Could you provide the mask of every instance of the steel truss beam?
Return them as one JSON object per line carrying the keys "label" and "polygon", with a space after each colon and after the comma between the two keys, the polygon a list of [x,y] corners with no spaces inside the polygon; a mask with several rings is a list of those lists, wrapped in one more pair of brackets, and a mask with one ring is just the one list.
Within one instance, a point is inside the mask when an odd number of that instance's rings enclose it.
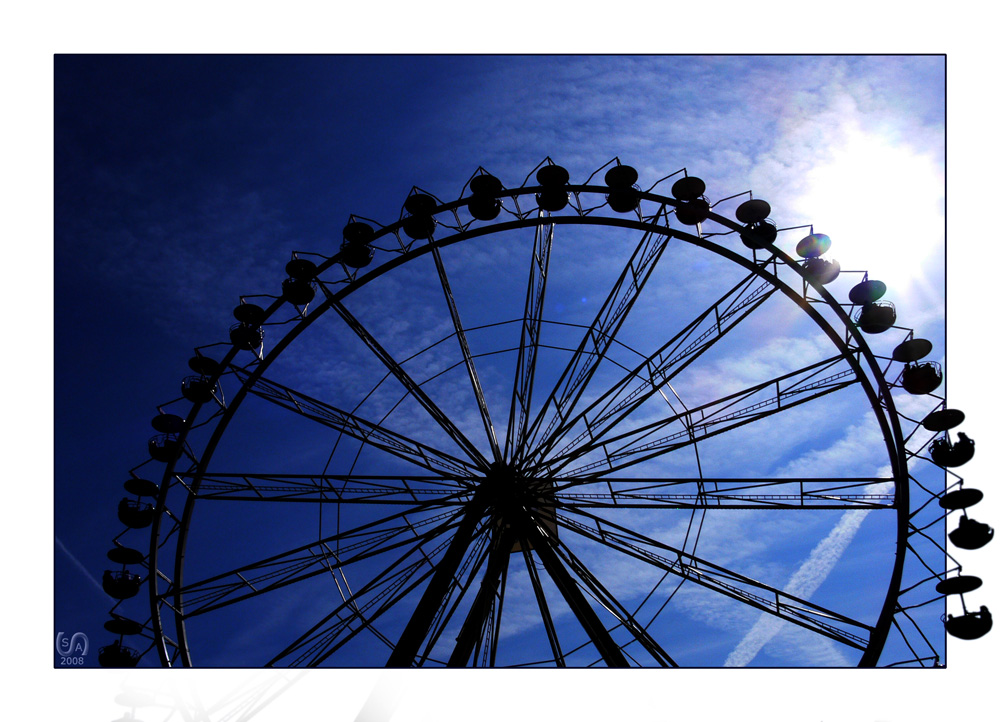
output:
{"label": "steel truss beam", "polygon": [[502,455],[491,419],[480,380],[476,371],[473,358],[459,314],[439,249],[433,245],[432,254],[453,324],[473,391],[495,462],[500,462]]}
{"label": "steel truss beam", "polygon": [[[740,509],[779,510],[812,509],[894,509],[894,493],[865,493],[865,489],[873,484],[892,483],[893,479],[870,477],[848,478],[787,478],[767,480],[756,480],[732,478],[642,479],[587,477],[560,477],[553,480],[555,509],[612,508]],[[596,486],[606,487],[608,491],[587,491]]]}
{"label": "steel truss beam", "polygon": [[416,506],[429,502],[442,506],[462,506],[472,494],[473,481],[441,477],[419,476],[325,475],[230,474],[214,473],[203,477],[197,498],[204,500],[319,503],[344,504],[391,504]]}
{"label": "steel truss beam", "polygon": [[[528,432],[533,457],[543,452],[551,446],[550,436],[558,424],[564,424],[612,343],[664,251],[671,236],[669,229],[663,228],[657,231],[647,231],[643,236],[564,371],[546,400]],[[548,417],[548,424],[544,429],[540,428]],[[515,463],[524,457],[515,456]]]}
{"label": "steel truss beam", "polygon": [[[721,398],[611,438],[582,445],[573,452],[546,464],[548,473],[556,473],[574,460],[599,448],[604,450],[605,458],[572,469],[568,475],[581,475],[603,467],[614,470],[630,466],[786,410],[854,384],[859,380],[851,368],[808,383],[821,371],[828,370],[845,357],[837,356],[752,386]],[[649,441],[644,440],[679,420],[685,428],[672,434]],[[740,408],[733,408],[740,403],[773,386],[772,395]],[[810,372],[802,379],[792,382],[792,378]],[[782,381],[789,382],[782,388]]]}
{"label": "steel truss beam", "polygon": [[[405,558],[418,549],[432,537],[426,537],[410,552],[395,561],[355,593],[269,662],[266,666],[273,666],[282,659],[297,651],[302,650],[294,660],[292,666],[302,666],[308,659],[308,666],[316,666],[346,644],[360,632],[373,627],[373,623],[383,614],[404,598],[428,578],[435,570],[428,557],[438,555],[448,542],[444,542],[431,552],[412,562],[393,575],[388,573],[401,564]],[[360,606],[357,601],[380,587],[385,587]],[[414,581],[409,582],[422,566],[430,566],[428,570]],[[391,648],[392,641],[376,631],[376,636]],[[346,617],[341,616],[345,609],[352,610]],[[350,626],[359,619],[362,624]]]}
{"label": "steel truss beam", "polygon": [[583,419],[587,429],[566,444],[555,456],[563,457],[587,438],[592,442],[606,434],[650,397],[686,368],[747,317],[774,293],[776,288],[766,281],[760,281],[756,274],[750,273],[718,300],[586,408],[565,422],[552,433],[548,442],[534,451],[531,458],[540,460]]}
{"label": "steel truss beam", "polygon": [[646,650],[661,667],[677,667],[676,663],[634,618],[627,610],[583,563],[579,558],[575,556],[561,540],[556,540],[555,548],[556,552],[583,583],[597,602],[615,616],[619,622]]}
{"label": "steel truss beam", "polygon": [[427,395],[421,387],[379,343],[363,324],[346,308],[340,300],[331,300],[330,307],[338,313],[345,322],[405,388],[420,404],[453,441],[464,450],[471,460],[485,470],[490,465],[476,447],[458,428],[452,421]]}
{"label": "steel truss beam", "polygon": [[[881,483],[892,483],[894,479],[871,477],[845,478],[787,478],[764,480],[733,478],[650,479],[646,478],[557,477],[551,481],[557,495],[552,501],[556,508],[648,508],[697,509],[876,509],[893,507],[894,493],[864,493],[868,486]],[[201,500],[347,504],[377,504],[418,506],[429,502],[441,507],[465,505],[473,493],[473,480],[455,480],[438,477],[322,475],[215,474],[203,478],[198,494]],[[607,491],[588,491],[590,487],[599,485]]]}
{"label": "steel truss beam", "polygon": [[[861,650],[866,650],[869,639],[842,627],[856,628],[870,635],[874,628],[870,626],[730,570],[591,514],[578,511],[576,515],[592,520],[597,526],[591,527],[564,515],[560,519],[560,526],[617,551],[797,625],[851,647]],[[650,549],[668,552],[670,557],[664,557]]]}
{"label": "steel truss beam", "polygon": [[[276,404],[409,462],[449,477],[467,477],[477,471],[476,467],[463,460],[424,444],[356,415],[320,401],[276,382],[260,377],[248,389],[250,393]],[[250,376],[245,369],[233,368],[237,376],[244,384]]]}
{"label": "steel truss beam", "polygon": [[[179,592],[186,596],[182,612],[185,619],[218,609],[393,550],[405,548],[420,539],[418,531],[426,527],[425,539],[431,539],[445,532],[456,515],[453,510],[413,522],[405,518],[416,511],[433,509],[438,505],[426,502],[421,509],[409,509],[287,551],[184,585],[179,589],[170,589],[166,594],[173,595]],[[388,526],[391,522],[402,522]]]}
{"label": "steel truss beam", "polygon": [[494,538],[489,553],[489,560],[477,594],[456,639],[456,643],[448,662],[448,666],[465,667],[474,650],[479,648],[482,642],[484,633],[489,627],[487,618],[497,601],[502,601],[502,581],[505,577],[512,549],[517,537],[505,527]]}
{"label": "steel truss beam", "polygon": [[463,558],[473,540],[476,529],[482,518],[485,507],[481,495],[477,494],[465,507],[462,518],[441,561],[437,567],[387,662],[387,667],[409,667],[413,665],[422,643],[427,636],[435,617],[451,587]]}
{"label": "steel truss beam", "polygon": [[553,654],[554,661],[558,667],[566,667],[565,657],[562,651],[556,632],[555,626],[543,591],[534,559],[526,545],[522,545],[522,553],[542,620],[548,641]]}
{"label": "steel truss beam", "polygon": [[[524,311],[507,432],[504,458],[511,459],[523,452],[534,384],[534,377],[539,346],[545,294],[547,285],[549,260],[554,233],[554,225],[541,225],[536,227]],[[539,217],[544,217],[545,211],[539,211]]]}
{"label": "steel truss beam", "polygon": [[554,550],[554,544],[540,526],[530,522],[522,527],[525,538],[539,557],[547,572],[554,582],[568,605],[606,663],[610,667],[629,667],[628,661],[582,593],[577,583]]}

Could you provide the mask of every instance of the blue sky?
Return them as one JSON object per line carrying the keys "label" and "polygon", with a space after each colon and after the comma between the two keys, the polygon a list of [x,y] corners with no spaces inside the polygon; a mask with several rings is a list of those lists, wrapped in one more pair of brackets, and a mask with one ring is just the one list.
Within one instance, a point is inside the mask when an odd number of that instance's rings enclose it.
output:
{"label": "blue sky", "polygon": [[[128,469],[140,462],[156,406],[176,397],[192,347],[223,340],[240,294],[275,293],[291,251],[331,252],[350,212],[391,223],[412,185],[450,200],[480,165],[514,187],[547,155],[581,180],[614,157],[637,168],[642,187],[683,167],[706,180],[712,200],[746,191],[770,201],[780,227],[812,223],[833,239],[832,255],[848,270],[869,270],[887,283],[903,324],[935,342],[934,359],[943,361],[943,58],[938,57],[234,57],[56,58],[55,370],[55,626],[104,638],[98,624],[109,604],[93,583],[117,526],[113,509]],[[782,586],[791,582],[835,603],[857,578],[859,555],[884,543],[870,522],[813,514],[783,521],[791,549],[769,544],[761,531],[774,521],[749,512],[711,522],[704,544],[719,560]],[[862,458],[872,430],[851,412],[860,399],[848,396],[773,424],[734,433],[744,451],[779,437],[778,447],[763,455],[706,444],[720,476],[733,467],[782,477],[815,463],[877,476],[879,461]],[[685,376],[681,395],[688,405],[718,397],[719,378],[740,388],[822,357],[815,337],[780,306]],[[359,299],[357,311],[389,348],[403,355],[447,334],[448,318],[426,264],[407,268]],[[346,341],[331,355],[328,340],[303,341],[303,349],[278,365],[305,392],[342,404],[376,365]],[[686,591],[677,598],[680,618],[705,620],[692,650],[713,639],[713,665],[767,637],[750,612]],[[531,238],[500,248],[457,249],[446,257],[464,319],[497,317],[496,308],[476,305],[491,281],[500,295],[504,285],[483,269],[524,267],[515,251]],[[604,289],[619,266],[603,263],[600,239],[580,234],[576,253],[561,251],[552,297],[575,322],[588,323],[597,299],[577,295],[574,280]],[[649,313],[660,303],[683,314],[718,292],[726,270],[680,251],[663,282],[650,288]],[[770,638],[747,660],[766,665],[852,664],[842,651],[787,631]],[[264,411],[257,423],[308,466],[309,437]],[[452,373],[432,388],[459,411],[461,376]],[[688,520],[643,519],[644,528],[676,535]],[[488,392],[508,378],[502,363],[483,363]],[[414,409],[403,406],[393,417],[400,425],[419,424]],[[815,590],[806,577],[822,570],[832,576]],[[413,366],[429,372],[439,361],[432,352]],[[830,288],[842,298],[852,283],[843,279]],[[636,339],[647,334],[639,318],[630,330]],[[267,633],[242,627],[253,641]]]}

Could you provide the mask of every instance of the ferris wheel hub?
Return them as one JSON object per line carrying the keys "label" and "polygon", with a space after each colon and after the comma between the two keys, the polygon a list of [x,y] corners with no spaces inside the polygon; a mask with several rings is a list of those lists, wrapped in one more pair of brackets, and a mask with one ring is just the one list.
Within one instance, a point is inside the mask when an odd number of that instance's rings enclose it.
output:
{"label": "ferris wheel hub", "polygon": [[494,463],[480,482],[480,491],[486,502],[484,515],[492,517],[494,525],[514,531],[517,539],[512,548],[512,552],[520,552],[522,548],[531,549],[531,544],[523,541],[526,536],[526,528],[531,527],[539,531],[554,542],[557,538],[554,485],[551,479],[527,476],[504,462]]}

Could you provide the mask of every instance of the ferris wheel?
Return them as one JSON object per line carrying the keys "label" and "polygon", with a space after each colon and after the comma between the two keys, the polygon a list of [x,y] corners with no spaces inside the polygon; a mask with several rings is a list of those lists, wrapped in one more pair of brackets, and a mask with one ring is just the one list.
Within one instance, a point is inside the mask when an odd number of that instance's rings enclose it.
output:
{"label": "ferris wheel", "polygon": [[[949,548],[976,549],[991,541],[993,530],[967,513],[982,496],[953,471],[975,453],[960,411],[946,406],[931,343],[900,324],[884,283],[826,257],[832,240],[810,227],[778,228],[768,203],[746,192],[711,202],[704,181],[681,170],[642,189],[635,169],[614,159],[580,183],[548,158],[512,188],[480,167],[452,202],[415,187],[389,224],[352,215],[336,243],[293,254],[273,288],[241,298],[227,339],[197,348],[177,398],[157,409],[146,460],[128,474],[104,588],[115,601],[105,628],[117,638],[100,652],[106,667],[153,663],[168,666],[719,666],[733,663],[736,642],[752,657],[783,628],[793,648],[822,649],[834,666],[942,665],[945,633],[971,640],[990,631],[990,611],[965,605],[982,581],[964,572]],[[792,656],[771,663],[784,667],[816,662]],[[962,614],[946,615],[947,597],[960,599]]]}

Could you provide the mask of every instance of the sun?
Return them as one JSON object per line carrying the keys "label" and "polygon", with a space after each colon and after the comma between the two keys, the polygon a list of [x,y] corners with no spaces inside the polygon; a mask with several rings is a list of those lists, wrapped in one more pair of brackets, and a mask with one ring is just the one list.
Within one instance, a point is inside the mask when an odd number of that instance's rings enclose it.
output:
{"label": "sun", "polygon": [[911,146],[892,137],[853,129],[846,134],[843,144],[832,152],[828,162],[809,171],[805,179],[805,191],[795,204],[813,224],[815,231],[829,236],[833,242],[829,257],[837,259],[844,270],[866,270],[898,292],[905,292],[914,285],[925,285],[925,276],[932,263],[940,268],[944,258],[944,183],[943,162],[929,154],[916,152]]}

